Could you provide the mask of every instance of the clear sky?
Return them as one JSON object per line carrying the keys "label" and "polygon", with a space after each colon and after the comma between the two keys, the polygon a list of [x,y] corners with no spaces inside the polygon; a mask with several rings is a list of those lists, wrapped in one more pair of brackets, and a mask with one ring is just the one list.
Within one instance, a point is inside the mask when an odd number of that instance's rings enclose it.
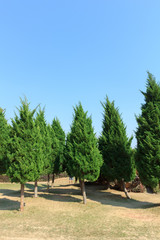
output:
{"label": "clear sky", "polygon": [[[144,100],[140,90],[145,90],[147,74],[146,71],[150,71],[155,76],[158,82],[160,79],[160,0],[154,0],[52,0],[28,0],[24,1],[18,0],[0,0],[0,107],[6,108],[6,118],[10,121],[9,119],[14,117],[14,112],[20,104],[19,97],[26,95],[33,108],[40,103],[42,107],[46,105],[46,119],[50,124],[54,117],[58,117],[62,126],[66,133],[70,130],[70,126],[72,121],[73,108],[80,100],[86,112],[88,110],[88,115],[92,115],[93,125],[97,136],[100,134],[102,125],[102,114],[103,110],[100,101],[104,101],[107,94],[110,100],[115,100],[115,105],[119,110],[122,115],[123,120],[127,127],[127,132],[128,136],[134,135],[137,126],[135,118],[135,114],[140,114],[140,107]],[[136,141],[134,138],[132,146],[136,146]]]}

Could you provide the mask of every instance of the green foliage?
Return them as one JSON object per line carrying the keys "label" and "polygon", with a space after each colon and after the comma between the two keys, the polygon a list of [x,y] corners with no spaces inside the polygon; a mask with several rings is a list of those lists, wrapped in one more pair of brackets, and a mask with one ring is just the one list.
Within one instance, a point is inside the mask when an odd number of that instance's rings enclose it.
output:
{"label": "green foliage", "polygon": [[60,122],[58,118],[54,118],[52,124],[52,128],[54,129],[55,135],[60,142],[63,143],[64,146],[65,140],[65,133],[62,128]]}
{"label": "green foliage", "polygon": [[52,123],[52,128],[55,134],[55,136],[57,140],[57,155],[55,159],[54,169],[54,173],[57,174],[61,173],[62,171],[63,173],[64,167],[64,155],[65,139],[65,133],[62,128],[59,120],[57,119],[59,118],[54,118],[54,119]]}
{"label": "green foliage", "polygon": [[34,119],[34,115],[36,111],[35,108],[32,112],[29,108],[29,104],[26,98],[23,101],[21,98],[21,105],[19,109],[19,116],[15,114],[15,119],[12,119],[12,126],[10,134],[11,135],[10,154],[10,164],[9,168],[7,172],[12,182],[20,182],[22,185],[28,181],[33,181],[38,180],[43,171],[44,166],[43,159],[42,142],[42,138],[40,132],[39,126],[36,126]]}
{"label": "green foliage", "polygon": [[43,165],[44,168],[42,172],[44,173],[42,174],[47,174],[48,172],[48,168],[50,168],[50,164],[51,165],[49,156],[51,145],[50,140],[50,136],[46,133],[48,133],[47,130],[47,124],[45,118],[45,109],[43,109],[39,108],[39,112],[38,110],[35,121],[36,125],[40,130],[41,137],[42,139],[42,144],[43,160],[44,164]]}
{"label": "green foliage", "polygon": [[92,121],[90,117],[87,117],[87,112],[84,112],[84,111],[81,104],[79,103],[74,109],[74,115],[70,134],[69,132],[67,136],[66,147],[66,153],[67,171],[69,175],[78,177],[78,178],[82,180],[86,179],[92,181],[96,180],[98,177],[100,172],[100,168],[102,164],[102,157],[98,149],[97,141],[92,125]]}
{"label": "green foliage", "polygon": [[141,114],[136,118],[138,125],[137,132],[136,130],[137,145],[136,164],[142,183],[147,186],[152,188],[156,187],[160,180],[160,85],[156,81],[152,74],[148,73],[148,77],[146,87],[146,92],[142,92],[145,98],[145,102],[141,108]]}
{"label": "green foliage", "polygon": [[133,179],[135,175],[135,164],[133,154],[133,152],[131,148],[131,144],[132,138],[128,139],[127,135],[126,134],[126,127],[125,127],[120,115],[119,112],[118,108],[115,108],[114,103],[109,101],[108,97],[106,97],[106,99],[105,103],[102,103],[103,109],[104,110],[103,117],[102,133],[99,139],[99,148],[102,154],[104,162],[101,171],[102,176],[106,178],[108,181],[112,181],[117,180],[119,181],[123,179],[126,181],[129,181]]}
{"label": "green foliage", "polygon": [[55,162],[58,154],[58,149],[59,143],[55,135],[55,133],[52,127],[48,123],[47,128],[47,139],[48,137],[47,144],[47,152],[48,152],[47,156],[49,161],[48,162],[49,164],[47,170],[47,174],[51,174],[54,173],[55,166]]}
{"label": "green foliage", "polygon": [[46,123],[45,116],[45,109],[43,109],[39,108],[39,112],[37,113],[36,120],[36,125],[39,126],[40,131],[42,139],[42,145],[43,155],[44,167],[43,174],[52,174],[55,170],[56,161],[59,149],[59,141],[56,136],[53,127]]}
{"label": "green foliage", "polygon": [[[40,132],[42,136],[45,136],[46,134],[46,130],[47,124],[45,118],[45,109],[43,109],[39,108],[39,112],[38,110],[35,120],[36,126],[38,126],[40,128]],[[45,137],[43,140],[43,141],[44,146],[46,142],[45,141]]]}
{"label": "green foliage", "polygon": [[5,113],[0,107],[0,174],[2,174],[6,173],[8,160],[8,150],[9,152],[8,146],[10,138],[9,137],[9,127],[7,123],[7,120],[5,118]]}

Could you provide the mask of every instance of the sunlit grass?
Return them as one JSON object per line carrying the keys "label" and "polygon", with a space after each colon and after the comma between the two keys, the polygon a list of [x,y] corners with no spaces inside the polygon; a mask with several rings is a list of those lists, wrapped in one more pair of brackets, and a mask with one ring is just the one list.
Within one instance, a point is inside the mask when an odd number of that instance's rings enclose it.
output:
{"label": "sunlit grass", "polygon": [[142,240],[149,239],[160,239],[160,229],[159,225],[160,221],[160,195],[152,194],[131,193],[132,200],[126,199],[124,193],[112,190],[106,190],[101,186],[86,185],[87,195],[87,205],[83,205],[82,198],[78,185],[69,185],[67,177],[62,179],[56,179],[54,188],[48,193],[46,190],[47,185],[43,183],[39,185],[39,197],[34,199],[33,184],[29,183],[26,185],[25,192],[25,209],[23,213],[19,211],[20,184],[0,184],[0,239],[72,239],[109,239],[113,240],[120,239],[138,239]]}

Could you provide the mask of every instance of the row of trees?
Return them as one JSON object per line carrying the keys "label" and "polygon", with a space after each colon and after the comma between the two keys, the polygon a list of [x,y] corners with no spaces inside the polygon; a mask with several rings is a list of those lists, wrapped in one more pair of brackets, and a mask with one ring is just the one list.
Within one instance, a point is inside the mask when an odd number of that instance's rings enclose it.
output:
{"label": "row of trees", "polygon": [[124,190],[127,196],[128,196],[126,191],[124,181],[131,181],[135,177],[136,169],[140,177],[141,182],[147,187],[152,188],[150,189],[155,190],[159,188],[160,178],[160,84],[156,82],[155,78],[152,74],[148,72],[148,76],[146,84],[146,92],[140,91],[144,96],[145,103],[141,107],[141,113],[138,117],[137,115],[136,118],[138,126],[135,132],[136,137],[137,141],[137,145],[136,149],[131,149],[131,145],[132,137],[129,139],[126,134],[126,128],[124,125],[118,110],[114,105],[114,102],[110,102],[108,98],[106,98],[106,102],[102,103],[104,111],[103,120],[102,133],[99,139],[99,148],[102,154],[104,162],[101,169],[101,173],[108,181],[108,182],[116,180],[121,181],[124,185]]}
{"label": "row of trees", "polygon": [[57,174],[62,171],[62,155],[65,144],[65,134],[62,128],[58,119],[54,119],[51,125],[46,123],[44,109],[39,108],[39,112],[36,108],[31,111],[28,104],[26,97],[23,101],[21,98],[21,105],[18,111],[18,115],[16,114],[14,119],[12,119],[12,126],[8,125],[4,115],[4,111],[0,110],[0,144],[1,148],[0,157],[0,174],[6,173],[10,178],[11,182],[19,182],[21,185],[21,199],[20,208],[23,212],[24,204],[24,185],[26,182],[33,181],[35,182],[35,197],[37,197],[37,182],[41,175]]}
{"label": "row of trees", "polygon": [[21,185],[21,205],[20,209],[23,210],[24,188],[25,183],[31,181],[35,181],[35,198],[37,195],[37,182],[42,174],[48,175],[48,179],[51,174],[58,174],[65,170],[70,176],[74,176],[79,179],[81,189],[83,197],[83,202],[86,203],[85,180],[95,181],[100,175],[109,182],[117,180],[123,184],[125,193],[129,199],[125,186],[125,182],[131,181],[135,177],[136,169],[138,170],[142,183],[154,189],[159,184],[160,176],[160,146],[159,142],[160,128],[160,86],[152,75],[148,73],[146,92],[141,92],[145,97],[145,103],[141,108],[142,114],[136,117],[138,125],[136,132],[137,142],[137,149],[133,151],[131,147],[132,138],[127,138],[126,129],[118,109],[115,106],[114,102],[110,102],[107,96],[103,105],[103,114],[102,131],[101,136],[97,139],[93,129],[91,117],[88,117],[80,102],[74,109],[73,120],[70,131],[66,137],[58,119],[54,119],[51,125],[46,123],[45,116],[45,111],[40,108],[31,111],[27,99],[21,100],[21,105],[18,111],[19,114],[15,116],[10,127],[7,123],[4,111],[0,110],[0,174],[5,173],[9,176],[12,182],[19,182]]}

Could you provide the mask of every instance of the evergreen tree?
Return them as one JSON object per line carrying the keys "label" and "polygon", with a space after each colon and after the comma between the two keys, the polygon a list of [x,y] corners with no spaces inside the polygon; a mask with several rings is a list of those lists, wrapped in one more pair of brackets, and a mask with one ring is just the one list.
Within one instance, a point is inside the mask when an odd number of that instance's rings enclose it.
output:
{"label": "evergreen tree", "polygon": [[126,133],[126,129],[119,113],[119,110],[114,106],[114,102],[109,101],[108,97],[106,97],[106,101],[102,104],[104,111],[103,116],[102,133],[99,139],[99,148],[102,154],[104,162],[101,171],[102,176],[106,178],[108,182],[117,180],[123,183],[124,190],[128,198],[129,196],[126,190],[125,186],[125,182],[133,179],[135,175],[135,164],[132,150],[131,145],[132,138],[128,139]]}
{"label": "evergreen tree", "polygon": [[47,162],[49,163],[46,169],[48,177],[48,190],[49,190],[50,174],[53,174],[54,173],[55,163],[58,153],[58,150],[59,142],[55,135],[55,133],[52,127],[48,123],[47,130],[47,139],[48,137],[47,144],[47,152],[48,152],[47,156],[48,160]]}
{"label": "evergreen tree", "polygon": [[92,121],[90,117],[87,117],[87,112],[84,112],[84,111],[80,102],[74,109],[74,115],[70,133],[67,135],[66,150],[67,171],[70,176],[74,176],[78,178],[79,178],[82,192],[83,194],[83,199],[84,205],[86,202],[86,195],[84,182],[85,178],[86,180],[95,181],[98,177],[100,172],[100,168],[102,164],[102,157],[98,149],[97,141],[92,125]]}
{"label": "evergreen tree", "polygon": [[55,163],[58,153],[58,144],[59,146],[58,140],[56,137],[53,127],[46,123],[45,116],[45,109],[43,109],[39,108],[39,112],[37,113],[36,120],[36,125],[39,126],[42,139],[42,145],[44,166],[43,173],[45,176],[46,174],[48,178],[47,189],[48,190],[49,190],[50,176],[54,171],[55,167]]}
{"label": "evergreen tree", "polygon": [[139,175],[141,180],[143,184],[153,189],[157,186],[160,180],[160,84],[155,82],[156,81],[152,74],[148,72],[148,77],[146,87],[146,92],[140,92],[144,95],[145,103],[141,107],[141,114],[136,118],[138,125],[137,132],[136,130],[137,145],[136,164]]}
{"label": "evergreen tree", "polygon": [[7,151],[9,151],[8,146],[10,138],[9,137],[9,127],[7,123],[7,120],[5,118],[5,113],[0,107],[0,174],[2,174],[6,173],[7,169],[8,161],[8,156],[9,152]]}
{"label": "evergreen tree", "polygon": [[[42,142],[41,140],[42,148],[43,166],[42,164],[43,168],[43,170],[41,167],[41,171],[39,176],[46,173],[46,169],[48,168],[48,165],[50,165],[48,158],[48,151],[47,146],[49,143],[49,141],[47,133],[47,124],[45,118],[45,111],[44,107],[42,110],[39,106],[39,111],[38,111],[35,119],[35,123],[38,128],[39,128],[41,136]],[[37,180],[39,179],[36,179],[35,184],[35,197],[37,197],[37,190],[38,192],[37,185]]]}
{"label": "evergreen tree", "polygon": [[29,104],[26,98],[23,101],[21,98],[21,105],[19,109],[19,116],[15,114],[15,119],[12,119],[11,137],[10,152],[11,152],[10,156],[10,160],[9,167],[7,172],[12,182],[19,182],[21,185],[21,199],[20,210],[23,211],[24,209],[24,184],[29,181],[34,181],[38,180],[42,171],[43,167],[43,158],[42,145],[42,141],[40,133],[40,128],[35,125],[34,116],[36,110],[35,108],[32,112],[29,108]]}
{"label": "evergreen tree", "polygon": [[54,174],[58,174],[64,171],[64,155],[65,139],[65,133],[62,128],[59,120],[57,119],[59,118],[54,118],[52,124],[52,128],[55,134],[55,136],[57,139],[57,144],[58,142],[57,147],[58,147],[57,151],[57,154],[54,165],[54,169],[52,181],[52,186],[54,182]]}

